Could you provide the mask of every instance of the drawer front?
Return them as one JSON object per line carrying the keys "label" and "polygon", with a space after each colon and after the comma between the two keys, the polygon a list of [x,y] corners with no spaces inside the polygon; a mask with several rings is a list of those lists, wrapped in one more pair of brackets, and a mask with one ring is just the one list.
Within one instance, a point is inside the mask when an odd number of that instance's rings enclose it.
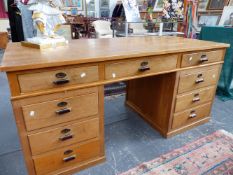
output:
{"label": "drawer front", "polygon": [[182,60],[181,67],[185,67],[199,65],[206,64],[219,61],[222,61],[224,57],[224,50],[217,50],[213,51],[201,52],[198,53],[184,54],[182,58]]}
{"label": "drawer front", "polygon": [[194,69],[183,71],[181,72],[180,77],[179,85],[178,89],[178,93],[181,93],[204,87],[212,85],[215,85],[217,82],[219,77],[219,73],[221,65],[216,65],[214,66],[206,67]]}
{"label": "drawer front", "polygon": [[59,148],[84,141],[90,139],[97,138],[99,135],[99,120],[100,119],[97,118],[89,120],[83,122],[75,123],[71,125],[69,125],[46,131],[37,133],[36,134],[32,134],[28,136],[31,148],[32,154],[34,155]]}
{"label": "drawer front", "polygon": [[206,87],[208,88],[201,89],[187,93],[180,95],[178,95],[176,99],[176,103],[175,112],[181,111],[192,107],[197,106],[204,103],[208,102],[212,100],[215,94],[215,86],[210,86],[212,87]]}
{"label": "drawer front", "polygon": [[76,166],[80,163],[90,160],[99,156],[100,156],[100,150],[101,144],[100,146],[100,141],[96,140],[98,141],[92,141],[92,142],[81,145],[74,145],[64,148],[55,150],[41,155],[35,156],[33,156],[33,158],[37,175],[43,175],[56,171],[74,166]]}
{"label": "drawer front", "polygon": [[146,74],[161,72],[169,70],[176,69],[177,63],[178,55],[169,55],[171,56],[147,57],[130,61],[123,61],[114,63],[110,63],[105,65],[105,78],[106,80],[113,79],[128,77],[133,76],[138,76]]}
{"label": "drawer front", "polygon": [[192,123],[209,116],[210,115],[211,103],[209,103],[202,105],[185,111],[183,112],[182,112],[174,114],[174,117],[172,127],[173,129],[181,127]]}
{"label": "drawer front", "polygon": [[18,80],[20,87],[21,93],[24,93],[32,91],[42,90],[55,88],[59,87],[63,87],[71,85],[87,83],[94,82],[99,80],[98,71],[98,66],[83,66],[85,67],[69,68],[51,71],[44,72],[32,73],[18,75]]}
{"label": "drawer front", "polygon": [[96,93],[92,93],[90,94],[82,95],[78,96],[50,101],[29,105],[23,106],[22,108],[24,116],[26,127],[28,131],[41,128],[46,127],[57,124],[87,117],[95,115],[99,114],[98,113],[98,94]]}

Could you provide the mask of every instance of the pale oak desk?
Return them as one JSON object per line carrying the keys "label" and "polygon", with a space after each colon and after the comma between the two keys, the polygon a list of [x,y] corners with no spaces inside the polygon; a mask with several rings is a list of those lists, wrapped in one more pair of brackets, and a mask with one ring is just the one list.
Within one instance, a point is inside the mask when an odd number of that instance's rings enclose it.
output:
{"label": "pale oak desk", "polygon": [[68,46],[42,51],[23,47],[18,43],[14,44],[10,43],[7,48],[2,63],[1,69],[7,73],[12,96],[12,104],[28,171],[30,175],[59,174],[70,174],[105,160],[104,141],[104,84],[128,80],[126,103],[138,113],[165,137],[174,135],[208,121],[213,100],[226,49],[228,45],[224,44],[172,37],[139,37],[137,38],[127,38],[79,40],[71,42]]}

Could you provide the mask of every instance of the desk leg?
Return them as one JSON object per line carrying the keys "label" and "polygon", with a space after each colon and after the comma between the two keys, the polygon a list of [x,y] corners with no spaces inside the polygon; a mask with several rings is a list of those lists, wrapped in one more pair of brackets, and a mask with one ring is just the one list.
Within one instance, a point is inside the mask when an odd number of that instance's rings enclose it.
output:
{"label": "desk leg", "polygon": [[105,157],[105,150],[104,135],[104,86],[102,85],[103,86],[99,86],[99,110],[100,126],[99,125],[100,129],[100,140],[101,144],[100,155],[103,157]]}

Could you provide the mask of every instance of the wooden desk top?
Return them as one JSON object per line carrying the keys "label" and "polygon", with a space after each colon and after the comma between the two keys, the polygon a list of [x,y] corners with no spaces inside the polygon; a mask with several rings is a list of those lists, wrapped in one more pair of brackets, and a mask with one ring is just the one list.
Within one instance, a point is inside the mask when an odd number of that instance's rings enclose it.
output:
{"label": "wooden desk top", "polygon": [[125,38],[103,39],[98,39],[76,40],[70,42],[67,46],[43,50],[36,49],[24,47],[19,43],[9,43],[5,52],[1,65],[0,70],[8,72],[11,71],[16,71],[33,69],[40,68],[60,66],[77,64],[98,62],[116,60],[129,58],[136,57],[174,53],[203,50],[226,48],[230,46],[227,44],[203,41],[170,36],[156,37],[148,36],[150,37],[135,37]]}

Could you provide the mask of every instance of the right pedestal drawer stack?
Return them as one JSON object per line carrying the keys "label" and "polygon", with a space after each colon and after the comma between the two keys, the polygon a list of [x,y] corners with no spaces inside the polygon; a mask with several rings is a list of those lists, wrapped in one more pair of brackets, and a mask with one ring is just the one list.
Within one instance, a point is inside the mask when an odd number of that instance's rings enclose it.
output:
{"label": "right pedestal drawer stack", "polygon": [[[172,125],[172,129],[176,129],[185,128],[195,124],[196,123],[206,119],[210,115],[210,111],[214,97],[216,89],[216,85],[218,81],[221,68],[222,64],[214,64],[223,60],[224,50],[216,50],[218,51],[213,51],[198,53],[184,54],[181,63],[181,67],[193,67],[194,68],[181,71],[179,77],[178,91],[177,93],[175,106],[173,120]],[[204,65],[206,66],[198,66],[200,65]],[[208,66],[205,64],[209,64]],[[197,68],[194,67],[195,65]]]}

